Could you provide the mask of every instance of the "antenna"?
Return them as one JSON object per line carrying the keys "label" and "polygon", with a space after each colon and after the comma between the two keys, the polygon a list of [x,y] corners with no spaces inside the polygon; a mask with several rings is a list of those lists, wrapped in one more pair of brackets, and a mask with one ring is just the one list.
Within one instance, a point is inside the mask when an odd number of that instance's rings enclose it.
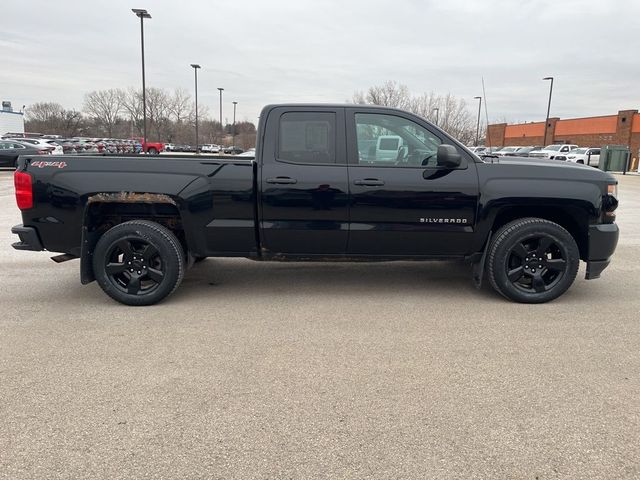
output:
{"label": "antenna", "polygon": [[489,127],[488,114],[487,103],[486,92],[485,87],[484,78],[482,75],[482,85],[484,101],[485,112],[486,122],[486,137],[489,148],[491,154],[491,149],[492,147],[491,142],[491,138],[489,132]]}

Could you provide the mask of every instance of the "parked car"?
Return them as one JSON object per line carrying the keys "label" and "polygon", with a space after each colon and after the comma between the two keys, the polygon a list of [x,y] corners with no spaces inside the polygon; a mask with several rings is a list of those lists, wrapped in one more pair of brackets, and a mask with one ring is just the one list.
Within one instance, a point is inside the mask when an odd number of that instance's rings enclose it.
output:
{"label": "parked car", "polygon": [[14,140],[8,140],[2,139],[0,142],[0,166],[9,167],[16,167],[17,158],[21,155],[49,155],[51,150],[47,148],[43,148],[29,143],[24,143]]}
{"label": "parked car", "polygon": [[256,153],[255,148],[251,148],[241,153],[236,156],[241,157],[255,158]]}
{"label": "parked car", "polygon": [[542,147],[526,146],[522,146],[524,147],[515,147],[515,151],[511,152],[507,152],[504,156],[509,156],[528,157],[531,152],[533,151],[537,151],[542,149]]}
{"label": "parked car", "polygon": [[477,155],[479,155],[490,152],[489,151],[489,148],[485,146],[471,146],[473,147],[469,147],[469,150]]}
{"label": "parked car", "polygon": [[571,151],[563,156],[558,155],[556,158],[558,160],[564,160],[575,163],[588,165],[598,167],[601,148],[578,148]]}
{"label": "parked car", "polygon": [[164,151],[171,152],[175,151],[175,145],[171,143],[168,143],[164,145]]}
{"label": "parked car", "polygon": [[511,154],[515,154],[515,153],[519,147],[515,146],[507,146],[493,152],[493,155],[500,156],[507,156]]}
{"label": "parked car", "polygon": [[76,150],[75,145],[74,143],[67,139],[56,139],[55,142],[62,147],[63,151],[63,154],[67,155],[71,155],[76,154]]}
{"label": "parked car", "polygon": [[163,151],[164,151],[165,145],[160,142],[151,142],[147,140],[146,144],[144,143],[142,138],[132,138],[141,144],[141,150],[152,155],[157,155]]}
{"label": "parked car", "polygon": [[220,147],[219,145],[211,144],[203,144],[205,145],[201,145],[200,150],[202,153],[209,153],[216,154],[220,152]]}
{"label": "parked car", "polygon": [[568,144],[553,144],[547,146],[543,149],[532,152],[529,153],[529,157],[542,158],[555,159],[556,155],[568,154],[571,151],[579,147],[578,145]]}
{"label": "parked car", "polygon": [[86,139],[80,139],[76,138],[70,140],[75,146],[77,153],[82,154],[95,154],[99,153],[96,144]]}
{"label": "parked car", "polygon": [[[360,105],[286,105],[265,106],[259,118],[255,160],[236,158],[207,162],[189,155],[177,161],[152,162],[136,156],[119,161],[98,156],[63,156],[53,166],[29,156],[20,157],[14,179],[23,223],[11,230],[20,237],[13,248],[63,253],[60,262],[79,256],[81,282],[87,284],[95,279],[106,294],[127,305],[147,305],[159,302],[177,288],[189,263],[203,257],[243,256],[264,261],[315,260],[319,261],[460,259],[472,264],[476,286],[486,277],[497,292],[515,302],[542,303],[558,298],[574,283],[581,259],[586,262],[586,279],[596,279],[608,265],[616,247],[619,233],[615,220],[618,181],[609,173],[565,162],[549,162],[507,157],[485,164],[449,135],[426,120],[398,109]],[[404,146],[396,163],[360,157],[361,145],[377,144],[378,136],[399,135]],[[61,222],[45,222],[43,218],[65,218]],[[51,280],[51,289],[67,289]]]}
{"label": "parked car", "polygon": [[224,154],[228,154],[235,155],[243,153],[244,151],[243,149],[237,146],[230,146],[223,149]]}
{"label": "parked car", "polygon": [[26,138],[14,138],[8,140],[14,140],[20,143],[33,145],[37,148],[44,150],[50,150],[50,154],[56,155],[60,155],[64,153],[62,146],[58,144],[54,141],[49,139],[39,138]]}

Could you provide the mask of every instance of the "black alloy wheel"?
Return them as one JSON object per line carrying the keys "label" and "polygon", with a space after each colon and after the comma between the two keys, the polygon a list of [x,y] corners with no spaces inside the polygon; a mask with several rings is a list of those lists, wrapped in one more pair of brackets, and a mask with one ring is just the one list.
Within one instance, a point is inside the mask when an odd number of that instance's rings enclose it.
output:
{"label": "black alloy wheel", "polygon": [[159,224],[145,220],[134,220],[114,226],[100,237],[93,252],[93,269],[97,281],[105,293],[123,304],[136,306],[149,305],[159,302],[174,291],[182,281],[185,268],[185,255],[179,240],[172,231]]}
{"label": "black alloy wheel", "polygon": [[518,242],[511,248],[506,267],[506,273],[508,278],[514,286],[528,293],[533,291],[537,293],[542,293],[551,289],[559,282],[568,269],[568,261],[564,258],[563,250],[554,238],[538,233]]}
{"label": "black alloy wheel", "polygon": [[571,286],[576,277],[579,265],[579,250],[575,240],[568,231],[556,223],[541,218],[521,218],[502,226],[493,236],[489,247],[487,261],[487,275],[494,289],[507,298],[521,303],[543,303],[559,297]]}
{"label": "black alloy wheel", "polygon": [[107,254],[108,262],[105,266],[106,273],[113,286],[131,295],[136,295],[151,292],[158,288],[164,277],[164,266],[157,248],[145,240],[135,237],[124,238],[112,245]]}

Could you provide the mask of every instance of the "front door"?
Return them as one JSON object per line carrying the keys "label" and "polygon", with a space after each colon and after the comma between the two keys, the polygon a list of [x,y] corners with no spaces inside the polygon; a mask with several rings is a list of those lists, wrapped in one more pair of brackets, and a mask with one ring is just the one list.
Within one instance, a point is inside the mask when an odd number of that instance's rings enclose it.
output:
{"label": "front door", "polygon": [[[346,111],[351,202],[348,253],[355,255],[398,256],[459,255],[468,253],[475,225],[478,196],[478,182],[475,164],[472,158],[460,149],[464,157],[460,167],[453,169],[437,165],[436,154],[438,145],[451,142],[441,133],[422,120],[409,114],[353,107]],[[395,155],[388,154],[393,147]]]}
{"label": "front door", "polygon": [[312,107],[282,107],[271,110],[267,119],[262,159],[260,199],[263,256],[276,257],[280,255],[342,255],[346,253],[349,215],[344,112],[344,108]]}

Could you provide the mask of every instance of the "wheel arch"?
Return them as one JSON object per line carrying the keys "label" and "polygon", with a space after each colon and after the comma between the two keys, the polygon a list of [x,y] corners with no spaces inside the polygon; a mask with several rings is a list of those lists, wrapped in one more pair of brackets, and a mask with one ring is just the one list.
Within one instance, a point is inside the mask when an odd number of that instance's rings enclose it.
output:
{"label": "wheel arch", "polygon": [[510,222],[519,218],[532,217],[539,218],[556,223],[564,228],[571,234],[579,248],[580,256],[581,260],[586,260],[588,253],[588,235],[589,215],[586,210],[576,206],[556,205],[532,206],[518,206],[512,205],[503,207],[497,211],[491,224],[491,229],[494,233],[503,226]]}
{"label": "wheel arch", "polygon": [[178,203],[173,198],[164,194],[129,192],[120,192],[116,193],[97,193],[89,197],[86,204],[83,217],[80,261],[81,283],[86,284],[95,280],[92,264],[92,257],[95,246],[101,236],[112,227],[131,220],[148,220],[160,224],[173,232],[180,242],[185,252],[189,251],[190,242],[183,224],[183,220]]}

